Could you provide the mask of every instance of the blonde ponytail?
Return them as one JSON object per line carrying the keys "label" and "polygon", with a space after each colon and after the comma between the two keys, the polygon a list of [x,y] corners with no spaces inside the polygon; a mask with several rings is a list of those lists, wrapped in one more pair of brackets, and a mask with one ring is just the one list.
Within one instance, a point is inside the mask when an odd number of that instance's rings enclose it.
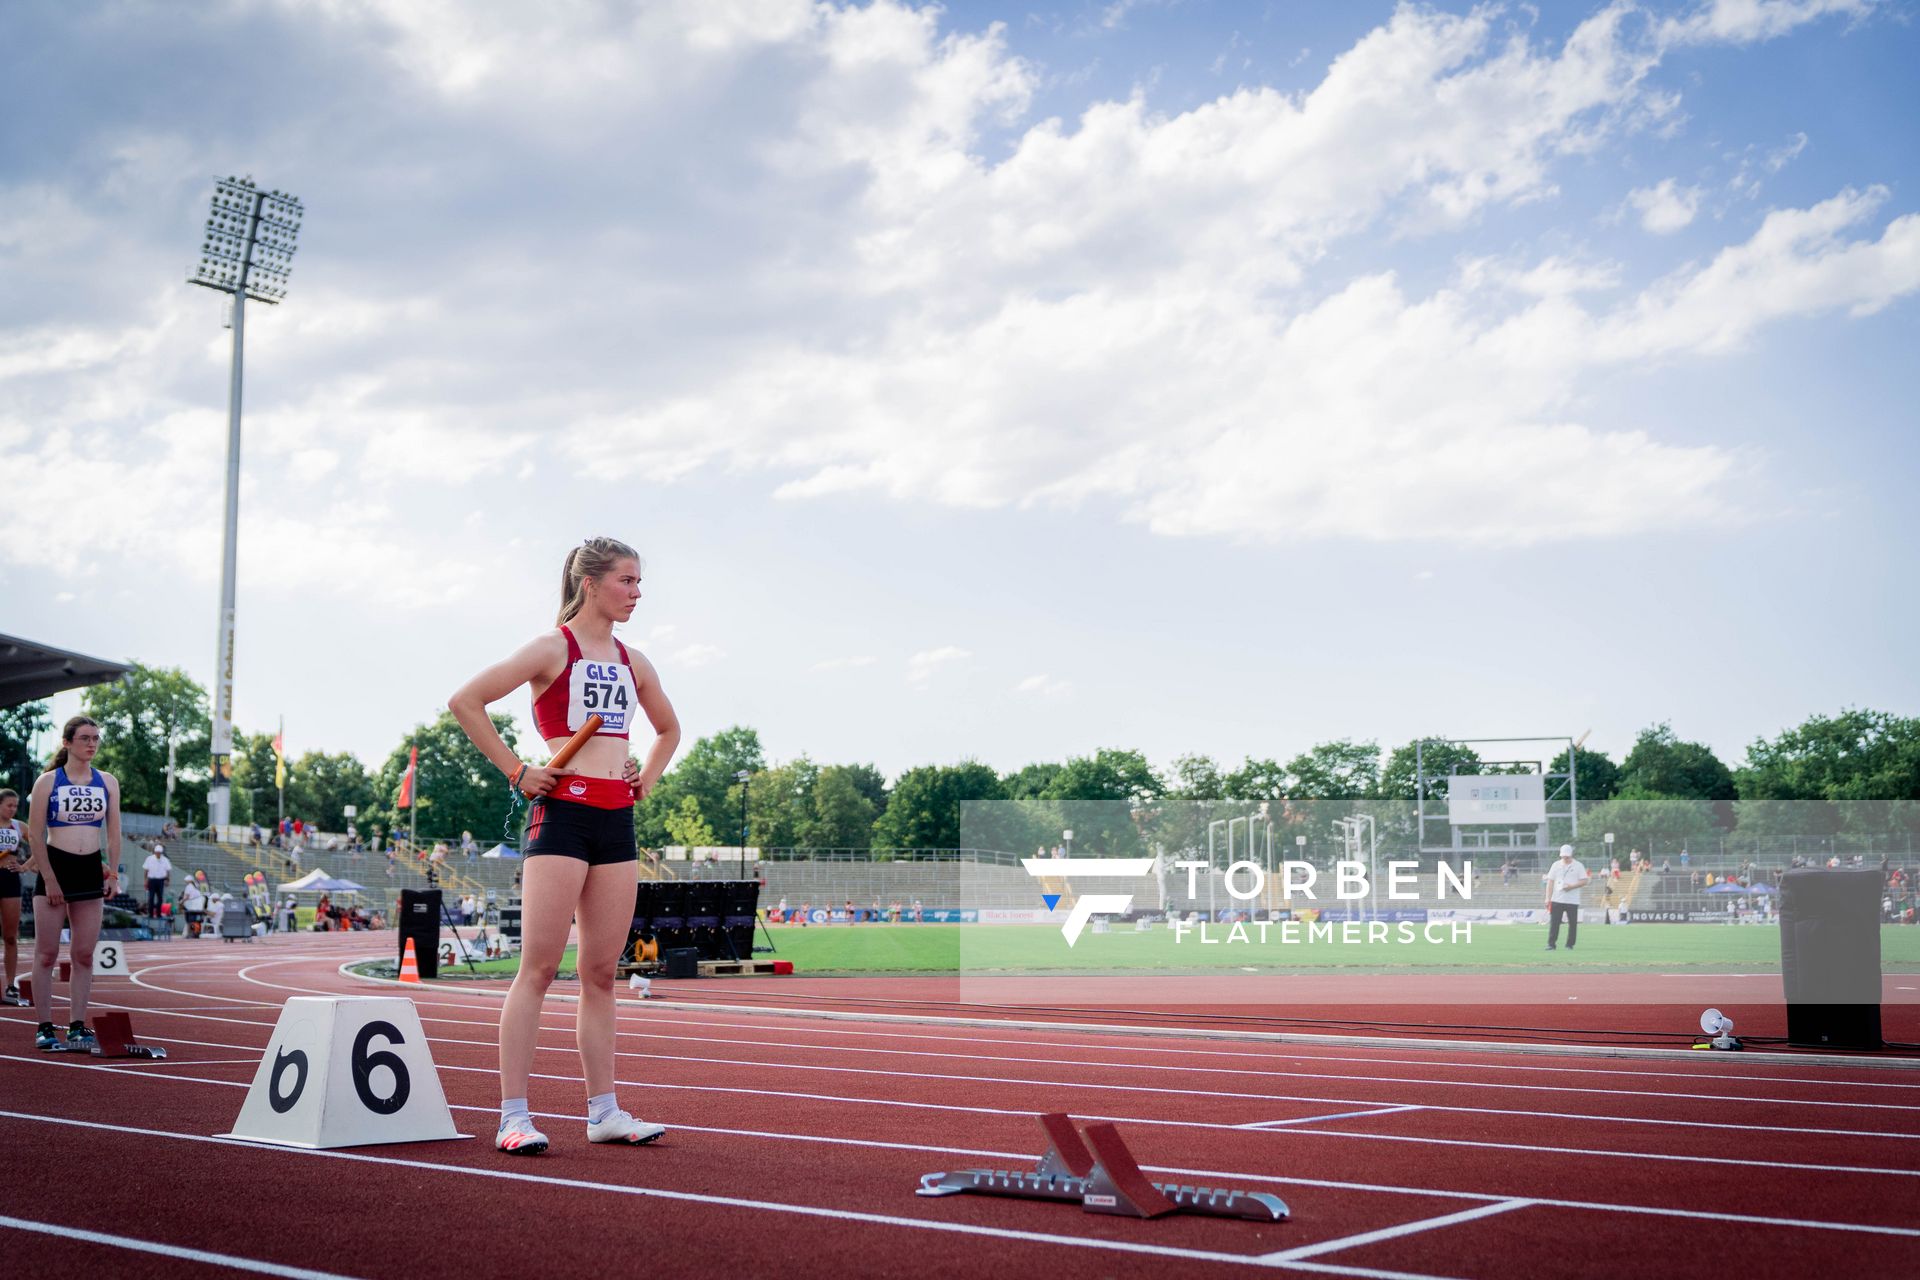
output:
{"label": "blonde ponytail", "polygon": [[610,537],[594,537],[570,551],[563,564],[561,602],[556,625],[566,625],[584,608],[587,596],[586,583],[607,573],[623,558],[638,561],[637,553],[626,544]]}

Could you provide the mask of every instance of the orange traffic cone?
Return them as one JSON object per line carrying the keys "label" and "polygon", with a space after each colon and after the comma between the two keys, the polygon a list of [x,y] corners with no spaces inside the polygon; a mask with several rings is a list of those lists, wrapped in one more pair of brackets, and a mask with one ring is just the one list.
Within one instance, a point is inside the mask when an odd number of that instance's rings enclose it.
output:
{"label": "orange traffic cone", "polygon": [[397,980],[403,983],[421,983],[413,937],[407,937],[404,942],[404,947]]}

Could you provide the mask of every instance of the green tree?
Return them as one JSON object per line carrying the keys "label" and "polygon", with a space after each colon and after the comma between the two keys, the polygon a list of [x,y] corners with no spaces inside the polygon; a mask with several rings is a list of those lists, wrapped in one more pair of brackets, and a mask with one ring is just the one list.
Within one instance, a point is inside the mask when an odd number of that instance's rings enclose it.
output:
{"label": "green tree", "polygon": [[636,814],[644,843],[672,843],[647,837],[665,837],[664,816],[679,811],[683,797],[692,796],[700,807],[704,819],[715,832],[737,831],[739,823],[735,774],[743,770],[756,774],[765,768],[765,759],[756,730],[743,726],[735,726],[696,741],[670,769]]}
{"label": "green tree", "polygon": [[1625,792],[1596,805],[1582,816],[1582,855],[1591,864],[1603,854],[1602,833],[1615,833],[1615,848],[1624,865],[1632,849],[1660,857],[1677,854],[1690,840],[1697,842],[1717,837],[1721,828],[1714,801],[1632,792]]}
{"label": "green tree", "polygon": [[[1609,799],[1619,792],[1619,766],[1604,753],[1581,747],[1574,749],[1575,779],[1578,800],[1582,807]],[[1563,750],[1550,763],[1549,772],[1558,773],[1567,771],[1569,752]]]}
{"label": "green tree", "polygon": [[1288,798],[1352,798],[1377,796],[1381,778],[1381,754],[1378,742],[1338,740],[1316,745],[1286,764]]}
{"label": "green tree", "polygon": [[1041,797],[1048,794],[1051,787],[1062,771],[1063,766],[1055,761],[1029,764],[1005,776],[1002,781],[1007,797],[1015,800]]}
{"label": "green tree", "polygon": [[1732,801],[1738,793],[1732,772],[1705,744],[1679,740],[1666,722],[1642,730],[1620,767],[1618,779],[1619,795],[1665,796],[1712,801]]}
{"label": "green tree", "polygon": [[1394,749],[1389,756],[1381,776],[1380,791],[1381,796],[1412,802],[1416,799],[1416,751],[1429,779],[1427,802],[1444,804],[1446,800],[1446,778],[1451,775],[1481,774],[1485,769],[1477,752],[1463,744],[1434,739],[1416,740]]}
{"label": "green tree", "polygon": [[698,801],[692,795],[682,795],[678,809],[665,817],[665,827],[671,843],[690,848],[715,846],[717,838],[701,811]]}
{"label": "green tree", "polygon": [[813,847],[836,848],[871,848],[874,821],[880,808],[871,798],[863,771],[872,773],[871,766],[829,766],[820,770],[812,791],[812,817],[804,832],[804,843]]}
{"label": "green tree", "polygon": [[42,700],[0,709],[0,785],[14,789],[23,799],[21,816],[24,820],[24,799],[46,763],[35,756],[33,746],[38,737],[52,727],[48,703]]}
{"label": "green tree", "polygon": [[1139,751],[1101,748],[1093,756],[1069,758],[1041,795],[1044,799],[1089,801],[1096,800],[1120,801],[1137,808],[1152,803],[1165,792],[1165,785]]}
{"label": "green tree", "polygon": [[[371,810],[375,797],[373,782],[364,765],[350,752],[328,753],[311,751],[289,764],[286,800],[288,814],[331,832],[343,832],[348,821],[343,811],[351,804],[363,815]],[[352,819],[358,825],[362,818]]]}
{"label": "green tree", "polygon": [[[433,723],[416,726],[412,734],[394,749],[372,779],[373,800],[365,811],[371,821],[391,831],[407,831],[413,815],[396,805],[400,784],[408,766],[410,746],[418,745],[419,757],[415,791],[418,833],[423,842],[429,839],[457,839],[462,830],[471,830],[482,843],[490,843],[501,836],[511,798],[503,776],[475,747],[449,711],[442,711]],[[511,715],[496,712],[490,717],[510,751],[516,748],[517,735]]]}
{"label": "green tree", "polygon": [[1774,739],[1757,738],[1747,749],[1747,760],[1736,778],[1742,798],[1773,800],[1877,801],[1920,800],[1920,719],[1861,709],[1848,709],[1833,717],[1815,715]]}
{"label": "green tree", "polygon": [[908,770],[893,785],[885,811],[875,821],[872,839],[875,848],[957,848],[961,846],[961,805],[968,801],[1007,799],[998,775],[987,765],[971,761],[952,766],[924,766]]}
{"label": "green tree", "polygon": [[[748,791],[749,843],[761,848],[788,848],[808,844],[813,815],[813,793],[820,769],[804,756],[790,762],[753,773]],[[740,839],[740,786],[737,782],[729,790],[730,823],[715,830],[725,832],[728,843]]]}
{"label": "green tree", "polygon": [[1187,754],[1176,758],[1172,769],[1171,790],[1186,801],[1209,801],[1225,798],[1225,780],[1219,765],[1210,757],[1199,754]]}
{"label": "green tree", "polygon": [[1278,800],[1286,795],[1289,781],[1286,768],[1274,760],[1248,757],[1224,779],[1224,798],[1240,801]]}
{"label": "green tree", "polygon": [[232,818],[235,823],[256,823],[270,828],[277,818],[279,801],[276,792],[276,769],[271,734],[248,734],[236,728],[234,736],[233,775],[231,784]]}
{"label": "green tree", "polygon": [[119,779],[123,812],[161,814],[165,805],[169,740],[175,745],[174,811],[193,809],[204,814],[209,771],[211,726],[205,690],[178,668],[152,668],[137,663],[122,680],[90,687],[82,700],[85,713],[100,723],[103,742],[96,766]]}

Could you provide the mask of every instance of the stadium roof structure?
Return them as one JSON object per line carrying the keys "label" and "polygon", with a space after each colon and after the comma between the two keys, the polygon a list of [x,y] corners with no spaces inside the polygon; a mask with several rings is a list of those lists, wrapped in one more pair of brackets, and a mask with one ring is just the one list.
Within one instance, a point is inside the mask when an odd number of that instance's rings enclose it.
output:
{"label": "stadium roof structure", "polygon": [[118,680],[131,671],[131,666],[55,648],[16,637],[0,635],[0,707],[10,707],[42,699],[59,692]]}

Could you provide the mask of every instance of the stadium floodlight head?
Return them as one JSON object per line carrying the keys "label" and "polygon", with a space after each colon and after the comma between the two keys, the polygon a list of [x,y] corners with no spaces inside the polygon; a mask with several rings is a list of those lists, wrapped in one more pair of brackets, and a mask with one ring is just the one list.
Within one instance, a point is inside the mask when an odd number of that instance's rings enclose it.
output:
{"label": "stadium floodlight head", "polygon": [[304,207],[297,198],[280,191],[260,191],[249,177],[217,179],[199,262],[188,282],[235,295],[241,292],[257,302],[276,303],[284,299]]}

